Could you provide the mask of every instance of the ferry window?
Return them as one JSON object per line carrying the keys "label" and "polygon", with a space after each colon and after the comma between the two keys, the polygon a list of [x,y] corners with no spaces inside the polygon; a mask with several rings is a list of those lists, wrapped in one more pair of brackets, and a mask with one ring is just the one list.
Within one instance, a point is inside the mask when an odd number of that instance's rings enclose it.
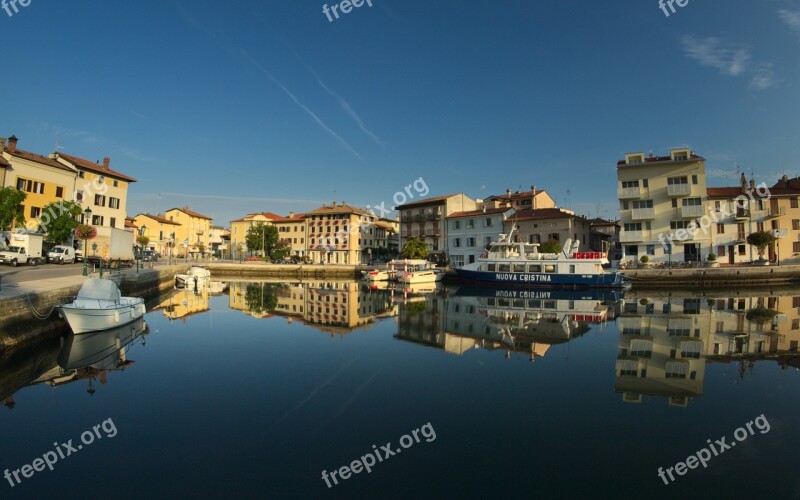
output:
{"label": "ferry window", "polygon": [[533,265],[529,265],[528,270],[529,268],[528,272],[533,273],[540,273],[542,272],[542,268],[541,265],[535,264],[531,264]]}
{"label": "ferry window", "polygon": [[547,301],[543,301],[543,308],[546,309],[556,309],[556,301],[552,300],[545,300]]}
{"label": "ferry window", "polygon": [[569,272],[572,274],[576,273],[575,272],[575,265],[573,264],[572,263],[569,267]]}
{"label": "ferry window", "polygon": [[535,299],[530,299],[532,300],[528,300],[528,307],[530,308],[537,309],[541,308],[541,300]]}
{"label": "ferry window", "polygon": [[544,266],[544,272],[547,273],[555,273],[556,271],[556,266],[551,264]]}
{"label": "ferry window", "polygon": [[518,273],[524,273],[525,271],[525,264],[513,264],[513,272]]}
{"label": "ferry window", "polygon": [[510,303],[509,299],[508,299],[500,298],[502,299],[498,299],[498,306],[501,307],[509,307]]}
{"label": "ferry window", "polygon": [[496,270],[496,264],[492,263],[490,264],[488,264],[488,271],[491,272],[495,272]]}
{"label": "ferry window", "polygon": [[647,245],[646,248],[647,255],[652,256],[656,255],[655,254],[655,245]]}
{"label": "ferry window", "polygon": [[524,308],[525,306],[525,300],[523,299],[514,299],[513,303],[513,307],[516,308]]}
{"label": "ferry window", "polygon": [[508,264],[499,264],[498,267],[498,271],[501,272],[510,272],[510,265]]}
{"label": "ferry window", "polygon": [[494,298],[491,298],[487,299],[487,305],[492,306],[496,305],[495,304],[495,300]]}

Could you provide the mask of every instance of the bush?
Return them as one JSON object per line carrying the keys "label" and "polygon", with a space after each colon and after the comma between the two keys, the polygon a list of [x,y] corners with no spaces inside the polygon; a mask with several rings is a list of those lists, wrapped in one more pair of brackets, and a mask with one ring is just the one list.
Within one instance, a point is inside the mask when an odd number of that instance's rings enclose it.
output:
{"label": "bush", "polygon": [[644,255],[640,258],[640,262],[644,264],[648,263],[649,261],[649,257],[646,255]]}
{"label": "bush", "polygon": [[713,253],[711,253],[707,256],[707,260],[712,262],[717,260],[717,256]]}

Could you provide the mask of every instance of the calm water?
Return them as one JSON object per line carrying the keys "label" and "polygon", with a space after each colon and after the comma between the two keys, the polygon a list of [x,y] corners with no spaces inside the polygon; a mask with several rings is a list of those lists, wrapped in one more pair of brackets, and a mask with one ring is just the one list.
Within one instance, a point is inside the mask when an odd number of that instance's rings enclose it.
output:
{"label": "calm water", "polygon": [[[7,400],[0,412],[0,470],[10,469],[12,480],[2,479],[2,498],[193,498],[610,498],[623,495],[657,498],[704,495],[709,498],[798,497],[800,481],[794,468],[800,437],[796,424],[799,404],[800,291],[719,293],[704,296],[559,294],[448,288],[432,292],[373,290],[356,283],[265,284],[232,282],[199,292],[175,291],[151,301],[145,321],[105,334],[64,338],[0,360],[0,395]],[[662,480],[657,469],[672,467],[723,437],[737,444],[700,466]],[[364,456],[372,471],[349,475],[339,470]],[[371,452],[388,444],[394,455],[376,461]],[[36,459],[47,455],[51,462],[62,451],[51,471]],[[747,437],[737,443],[733,433],[741,426]],[[53,445],[70,441],[76,451]],[[21,470],[26,463],[45,470]]]}

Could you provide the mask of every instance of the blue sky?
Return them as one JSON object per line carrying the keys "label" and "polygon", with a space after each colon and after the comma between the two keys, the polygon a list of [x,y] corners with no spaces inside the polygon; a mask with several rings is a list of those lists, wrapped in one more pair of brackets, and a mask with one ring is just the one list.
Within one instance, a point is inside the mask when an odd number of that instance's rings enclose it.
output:
{"label": "blue sky", "polygon": [[251,211],[302,212],[336,200],[362,206],[379,204],[421,176],[434,195],[463,191],[475,198],[536,185],[547,190],[562,205],[589,215],[615,216],[616,161],[632,150],[666,154],[671,147],[689,146],[706,158],[711,185],[734,184],[736,168],[772,183],[785,172],[800,175],[800,64],[800,0],[692,1],[666,18],[656,0],[580,1],[375,0],[329,23],[319,0],[213,2],[208,0],[32,2],[11,17],[0,11],[0,38],[4,51],[0,136],[18,135],[19,148],[47,155],[60,143],[61,151],[95,160],[110,155],[113,167],[141,180],[130,189],[129,213],[161,211],[186,204],[224,224]]}

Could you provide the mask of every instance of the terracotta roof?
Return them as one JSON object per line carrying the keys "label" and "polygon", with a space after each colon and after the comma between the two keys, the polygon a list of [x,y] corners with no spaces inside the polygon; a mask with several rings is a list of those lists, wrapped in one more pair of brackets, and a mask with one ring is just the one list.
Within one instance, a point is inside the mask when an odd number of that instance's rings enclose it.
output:
{"label": "terracotta roof", "polygon": [[210,220],[214,220],[212,218],[191,210],[186,206],[182,208],[173,208],[165,212],[176,211],[180,211],[192,217]]}
{"label": "terracotta roof", "polygon": [[617,220],[614,221],[601,218],[598,217],[598,218],[591,219],[590,224],[594,226],[612,226],[619,225],[619,221]]}
{"label": "terracotta roof", "polygon": [[55,168],[75,174],[76,172],[63,164],[54,159],[17,149],[13,152],[9,152],[6,148],[5,152],[12,156],[46,165]]}
{"label": "terracotta roof", "polygon": [[126,217],[125,224],[125,228],[139,229],[138,228],[138,226],[132,221],[127,218]]}
{"label": "terracotta roof", "polygon": [[[528,191],[522,192],[518,191],[511,193],[511,199],[526,199],[531,197],[532,191]],[[496,195],[489,196],[485,201],[494,200],[508,200],[509,196],[506,192],[506,194]],[[546,190],[537,190],[536,195],[537,199],[541,195],[547,195]]]}
{"label": "terracotta roof", "polygon": [[397,232],[397,231],[394,226],[391,225],[384,222],[379,221],[374,223],[374,225],[385,230],[392,232]]}
{"label": "terracotta roof", "polygon": [[557,208],[544,208],[542,209],[526,209],[518,211],[510,220],[532,220],[543,219],[566,218],[581,218],[578,215],[563,211]]}
{"label": "terracotta roof", "polygon": [[138,217],[140,216],[149,218],[155,221],[163,224],[180,225],[180,223],[175,222],[165,218],[159,215],[153,215],[145,213],[140,214],[136,216]]}
{"label": "terracotta roof", "polygon": [[[732,199],[738,196],[747,196],[751,189],[744,190],[740,187],[707,187],[707,193],[710,198],[721,198]],[[769,188],[769,194],[773,196],[800,196],[800,188],[784,187],[777,185]],[[758,193],[754,193],[753,196],[758,197]]]}
{"label": "terracotta roof", "polygon": [[[673,161],[671,156],[657,156],[649,157],[645,156],[644,164],[650,163],[663,162],[669,162]],[[678,161],[692,161],[705,160],[704,158],[694,153],[691,153],[688,160],[675,160]],[[644,165],[641,163],[627,164],[625,159],[618,161],[617,166],[627,166],[632,167]]]}
{"label": "terracotta roof", "polygon": [[101,165],[82,158],[77,157],[61,153],[57,153],[58,158],[63,158],[79,169],[86,170],[101,174],[107,176],[118,178],[118,179],[130,182],[137,182],[136,179]]}
{"label": "terracotta roof", "polygon": [[262,216],[267,219],[271,222],[300,222],[304,220],[307,214],[296,214],[291,218],[282,216],[274,213],[268,212],[263,212],[261,213],[253,213],[249,214],[242,218],[230,221],[231,222],[241,222],[253,220],[258,216]]}
{"label": "terracotta roof", "polygon": [[488,208],[484,211],[485,210],[475,210],[471,211],[455,212],[449,215],[448,218],[455,218],[475,216],[488,215],[503,213],[514,210],[513,208],[507,207],[501,207],[497,208]]}
{"label": "terracotta roof", "polygon": [[[11,167],[11,165],[1,154],[0,157],[0,167],[4,167],[6,168]],[[1,150],[0,153],[2,152]]]}
{"label": "terracotta roof", "polygon": [[347,214],[351,213],[359,215],[374,216],[374,214],[362,209],[350,206],[345,203],[335,205],[324,205],[321,207],[306,214],[307,217],[318,215],[339,214]]}

